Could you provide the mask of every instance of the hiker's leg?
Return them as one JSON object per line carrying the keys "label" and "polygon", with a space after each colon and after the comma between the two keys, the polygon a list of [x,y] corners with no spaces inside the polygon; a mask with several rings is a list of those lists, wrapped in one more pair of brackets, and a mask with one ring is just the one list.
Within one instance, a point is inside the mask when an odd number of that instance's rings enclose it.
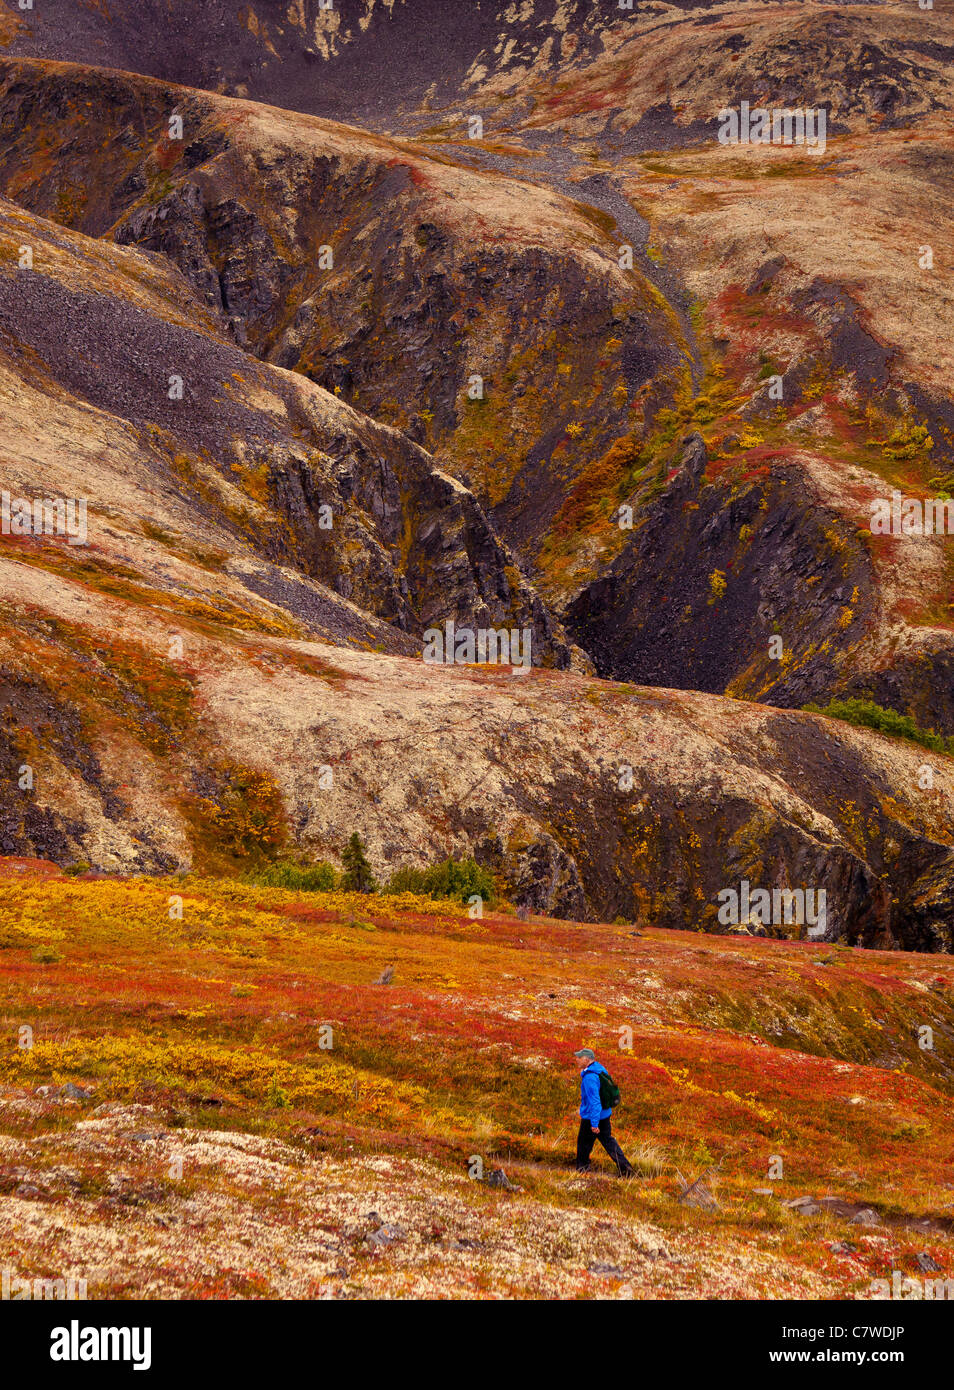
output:
{"label": "hiker's leg", "polygon": [[612,1133],[610,1117],[600,1122],[600,1132],[599,1136],[601,1144],[613,1160],[617,1167],[619,1173],[623,1176],[632,1174],[633,1170],[621,1148]]}
{"label": "hiker's leg", "polygon": [[611,1123],[608,1119],[600,1123],[600,1140],[607,1152],[613,1160],[620,1175],[624,1176],[632,1174],[633,1170],[621,1148],[611,1131]]}
{"label": "hiker's leg", "polygon": [[616,1160],[618,1169],[621,1176],[633,1176],[635,1171],[618,1143],[614,1137],[614,1142],[616,1150]]}
{"label": "hiker's leg", "polygon": [[595,1139],[589,1121],[581,1121],[577,1142],[576,1167],[582,1171],[588,1168],[590,1156]]}

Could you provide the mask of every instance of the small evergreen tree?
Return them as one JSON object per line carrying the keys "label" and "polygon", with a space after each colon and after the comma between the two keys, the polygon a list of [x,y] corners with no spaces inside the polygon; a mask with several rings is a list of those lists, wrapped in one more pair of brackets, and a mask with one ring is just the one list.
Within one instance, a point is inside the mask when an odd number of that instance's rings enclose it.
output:
{"label": "small evergreen tree", "polygon": [[369,893],[376,892],[378,887],[370,864],[367,859],[364,846],[358,832],[353,832],[342,854],[342,861],[344,868],[341,884],[342,891]]}

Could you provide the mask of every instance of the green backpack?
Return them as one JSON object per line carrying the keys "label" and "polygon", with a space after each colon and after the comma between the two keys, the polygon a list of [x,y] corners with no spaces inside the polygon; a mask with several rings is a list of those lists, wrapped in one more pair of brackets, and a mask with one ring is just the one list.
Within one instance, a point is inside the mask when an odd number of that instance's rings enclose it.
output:
{"label": "green backpack", "polygon": [[601,1108],[606,1109],[614,1109],[621,1103],[621,1096],[620,1089],[608,1073],[604,1072],[599,1074],[599,1093]]}

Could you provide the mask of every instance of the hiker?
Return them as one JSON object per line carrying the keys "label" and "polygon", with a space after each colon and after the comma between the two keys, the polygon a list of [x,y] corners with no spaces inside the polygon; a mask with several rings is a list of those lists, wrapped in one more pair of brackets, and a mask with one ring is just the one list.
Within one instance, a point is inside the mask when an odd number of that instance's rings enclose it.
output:
{"label": "hiker", "polygon": [[576,1168],[580,1172],[590,1171],[589,1159],[594,1144],[597,1138],[615,1163],[620,1176],[632,1176],[634,1171],[613,1135],[611,1128],[612,1106],[603,1102],[611,1100],[614,1105],[619,1103],[619,1092],[605,1068],[596,1060],[594,1052],[587,1047],[573,1053],[581,1064],[581,1096],[580,1111],[581,1121],[577,1143]]}

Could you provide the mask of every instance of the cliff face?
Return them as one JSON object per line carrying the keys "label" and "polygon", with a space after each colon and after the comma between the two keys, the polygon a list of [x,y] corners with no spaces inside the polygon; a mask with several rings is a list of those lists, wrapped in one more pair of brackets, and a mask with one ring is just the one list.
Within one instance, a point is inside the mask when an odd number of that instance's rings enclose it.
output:
{"label": "cliff face", "polygon": [[599,674],[613,678],[717,692],[792,708],[827,699],[860,697],[912,712],[923,729],[954,730],[954,644],[942,630],[923,634],[898,623],[882,584],[870,534],[862,536],[817,479],[817,462],[810,455],[772,456],[755,469],[707,477],[707,452],[700,434],[686,440],[679,466],[661,494],[642,508],[631,538],[604,574],[581,590],[564,614],[570,635],[591,657]]}
{"label": "cliff face", "polygon": [[319,0],[251,0],[243,6],[209,0],[183,24],[174,0],[111,0],[110,4],[49,0],[30,13],[5,0],[2,38],[10,54],[110,67],[380,129],[427,128],[466,108],[481,113],[494,128],[560,129],[585,138],[644,136],[654,127],[679,131],[710,120],[719,107],[765,93],[785,102],[826,105],[843,120],[856,116],[891,122],[947,106],[951,95],[951,38],[940,3],[913,16],[884,0],[835,5],[804,3],[768,7],[748,1],[682,0],[676,5],[638,3],[629,11],[584,0],[500,0],[454,8],[438,0],[361,0],[324,9]]}

